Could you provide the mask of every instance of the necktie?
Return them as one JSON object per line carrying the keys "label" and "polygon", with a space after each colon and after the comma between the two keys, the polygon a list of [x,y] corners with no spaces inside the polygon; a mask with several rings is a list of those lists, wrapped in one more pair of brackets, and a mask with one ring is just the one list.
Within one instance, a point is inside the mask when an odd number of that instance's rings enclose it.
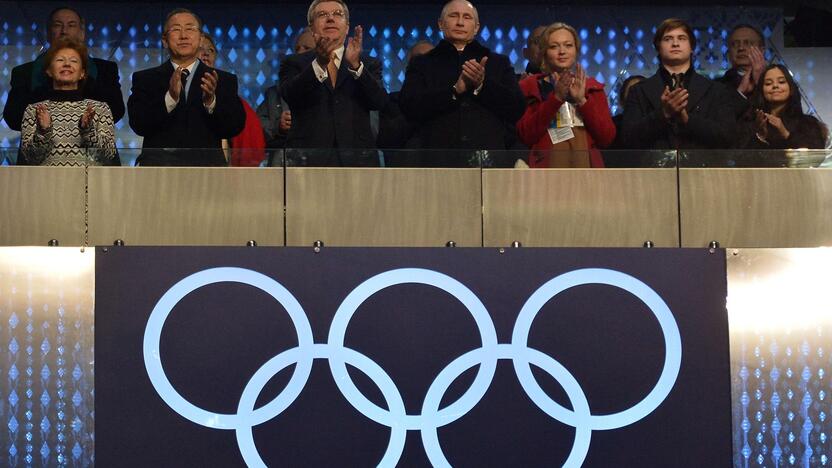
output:
{"label": "necktie", "polygon": [[187,101],[187,79],[190,73],[188,69],[184,69],[181,73],[181,84],[180,101]]}
{"label": "necktie", "polygon": [[327,66],[327,71],[333,88],[335,87],[337,80],[338,68],[335,63],[337,56],[333,53]]}

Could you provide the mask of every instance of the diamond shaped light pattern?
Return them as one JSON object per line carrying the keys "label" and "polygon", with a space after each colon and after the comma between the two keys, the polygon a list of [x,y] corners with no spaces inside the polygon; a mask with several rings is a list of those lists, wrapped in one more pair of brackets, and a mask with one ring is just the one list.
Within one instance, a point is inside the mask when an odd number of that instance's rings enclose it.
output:
{"label": "diamond shaped light pattern", "polygon": [[[92,466],[94,460],[93,417],[93,353],[92,254],[70,253],[74,260],[78,260],[77,275],[67,275],[65,269],[29,265],[8,255],[10,249],[0,249],[0,345],[4,349],[0,356],[0,445],[0,466]],[[61,249],[55,255],[65,256],[65,252],[73,249]]]}
{"label": "diamond shaped light pattern", "polygon": [[[46,457],[49,465],[91,466],[92,462],[92,381],[90,329],[77,318],[90,311],[64,304],[64,318],[58,317],[59,302],[50,303],[50,328],[44,331],[25,310],[9,315],[0,300],[0,415],[5,445],[0,448],[0,466],[40,465]],[[775,357],[768,343],[760,343],[758,352],[751,346],[735,382],[743,386],[742,395],[735,403],[734,414],[742,414],[735,425],[735,466],[802,465],[809,452],[813,465],[829,466],[829,370],[805,365],[804,347],[779,347]],[[255,106],[263,102],[265,89],[276,83],[280,64],[306,22],[306,6],[273,4],[229,5],[195,5],[219,48],[218,66],[239,76],[239,94]],[[582,44],[580,61],[590,75],[605,84],[613,114],[619,112],[618,88],[625,78],[637,74],[648,76],[655,72],[656,62],[652,41],[656,17],[629,7],[606,7],[601,15],[595,7],[571,7],[568,20],[579,32]],[[161,64],[166,58],[161,42],[161,26],[167,7],[114,2],[83,5],[93,55],[119,62],[124,99],[129,95],[133,72]],[[407,50],[420,39],[437,43],[442,36],[436,25],[439,6],[429,5],[397,10],[381,5],[353,7],[350,23],[365,27],[364,50],[383,63],[383,82],[390,92],[399,90],[405,77]],[[695,58],[698,70],[709,76],[721,75],[726,67],[727,31],[738,22],[761,25],[770,43],[783,17],[779,10],[760,8],[678,8],[674,14],[693,23],[700,46]],[[522,52],[531,28],[561,19],[561,7],[525,6],[507,3],[503,5],[481,5],[479,40],[488,47],[510,57],[518,74],[527,67]],[[43,35],[41,18],[47,15],[50,5],[31,2],[6,2],[0,36],[0,96],[7,96],[11,67],[32,60],[40,53]],[[806,64],[789,64],[796,73],[806,96],[813,97],[826,81],[815,79],[811,60]],[[117,141],[121,147],[139,147],[142,141],[130,129],[126,118],[117,125]],[[0,123],[0,142],[5,146],[18,146],[18,133]],[[809,353],[816,353],[821,344],[809,342]],[[43,334],[50,335],[47,352],[44,347]],[[774,359],[778,361],[777,372],[772,374]],[[777,53],[767,57],[777,61]]]}

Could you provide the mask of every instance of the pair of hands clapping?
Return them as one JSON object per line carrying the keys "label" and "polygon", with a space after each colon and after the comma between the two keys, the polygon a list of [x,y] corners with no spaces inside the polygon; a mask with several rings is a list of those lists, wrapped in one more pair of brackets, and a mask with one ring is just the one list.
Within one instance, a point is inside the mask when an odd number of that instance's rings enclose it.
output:
{"label": "pair of hands clapping", "polygon": [[462,64],[461,72],[456,83],[453,87],[457,94],[462,94],[470,90],[471,91],[478,89],[484,82],[486,69],[485,69],[488,58],[487,55],[478,61],[475,59],[469,59]]}
{"label": "pair of hands clapping", "polygon": [[756,118],[756,123],[757,133],[759,137],[764,140],[768,137],[768,127],[769,125],[775,129],[781,135],[783,139],[788,139],[790,135],[789,131],[785,126],[781,118],[772,114],[767,113],[759,109],[755,110]]}
{"label": "pair of hands clapping", "polygon": [[[216,70],[211,69],[210,72],[205,72],[201,79],[200,87],[203,91],[202,98],[204,106],[208,107],[214,102],[218,81],[218,75]],[[170,77],[168,92],[174,101],[179,101],[183,81],[186,77],[183,76],[184,67],[178,67]]]}
{"label": "pair of hands clapping", "polygon": [[574,73],[568,70],[560,72],[552,72],[550,76],[550,80],[555,86],[554,93],[557,98],[562,101],[567,101],[579,106],[586,104],[586,72],[579,63]]}
{"label": "pair of hands clapping", "polygon": [[[38,127],[42,130],[50,128],[52,124],[51,116],[46,105],[42,103],[36,106],[36,115]],[[79,121],[79,127],[84,130],[88,129],[95,115],[95,109],[90,105],[88,105],[85,111],[82,115]]]}
{"label": "pair of hands clapping", "polygon": [[744,95],[749,95],[762,77],[766,67],[766,61],[762,49],[757,47],[751,47],[749,50],[749,58],[751,62],[751,67],[743,76],[737,90]]}
{"label": "pair of hands clapping", "polygon": [[[338,38],[333,38],[313,33],[313,38],[315,42],[316,59],[321,67],[325,69],[332,58],[334,51],[341,47],[342,43]],[[354,28],[354,36],[348,39],[343,58],[351,69],[356,70],[360,67],[361,59],[361,54],[363,50],[363,27],[359,25]]]}

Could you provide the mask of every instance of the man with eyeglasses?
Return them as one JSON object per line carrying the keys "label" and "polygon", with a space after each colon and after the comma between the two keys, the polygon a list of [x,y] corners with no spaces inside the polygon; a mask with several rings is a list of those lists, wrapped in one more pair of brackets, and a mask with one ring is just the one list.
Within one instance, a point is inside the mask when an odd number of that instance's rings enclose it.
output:
{"label": "man with eyeglasses", "polygon": [[[227,164],[221,148],[221,140],[237,135],[244,128],[245,112],[237,94],[237,78],[233,74],[212,68],[197,60],[203,25],[201,19],[188,9],[180,8],[169,13],[164,24],[162,43],[169,53],[170,60],[160,66],[134,73],[131,94],[128,100],[129,125],[138,135],[143,136],[143,149],[136,163],[143,166],[222,166]],[[172,151],[168,149],[189,149],[184,151]]]}
{"label": "man with eyeglasses", "polygon": [[353,36],[345,43],[350,24],[348,6],[341,0],[314,0],[308,8],[307,19],[315,44],[314,50],[285,57],[280,66],[279,79],[281,95],[291,109],[291,125],[286,142],[286,148],[316,148],[320,150],[298,152],[299,157],[286,156],[299,164],[315,166],[374,166],[379,164],[377,151],[351,151],[351,149],[375,149],[375,140],[370,123],[370,111],[383,109],[387,102],[387,94],[381,82],[381,63],[363,53],[363,28],[357,25]]}
{"label": "man with eyeglasses", "polygon": [[[51,85],[44,72],[45,68],[44,60],[45,50],[35,60],[15,67],[11,75],[11,88],[2,114],[9,128],[20,131],[25,108],[30,104],[44,100]],[[96,58],[89,58],[85,79],[82,86],[83,97],[107,103],[112,114],[114,122],[120,121],[126,111],[120,86],[118,66],[114,62]],[[83,43],[85,38],[85,21],[76,10],[66,7],[60,7],[49,14],[46,25],[47,41],[52,44],[62,37]],[[17,164],[27,164],[20,157]]]}

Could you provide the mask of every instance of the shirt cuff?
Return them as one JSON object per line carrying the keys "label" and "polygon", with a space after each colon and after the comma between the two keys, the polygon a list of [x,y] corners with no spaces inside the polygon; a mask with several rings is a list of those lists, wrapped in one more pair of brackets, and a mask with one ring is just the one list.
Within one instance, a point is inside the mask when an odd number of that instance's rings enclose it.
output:
{"label": "shirt cuff", "polygon": [[167,112],[167,113],[171,113],[174,110],[178,103],[179,102],[173,99],[168,91],[165,95],[164,99]]}
{"label": "shirt cuff", "polygon": [[358,79],[360,78],[362,74],[364,69],[364,65],[361,61],[360,64],[357,70],[353,70],[349,67],[347,67],[348,71],[353,77],[353,78]]}
{"label": "shirt cuff", "polygon": [[327,70],[321,67],[317,60],[318,59],[313,59],[312,64],[313,70],[318,81],[322,83],[329,78]]}
{"label": "shirt cuff", "polygon": [[479,94],[481,91],[484,85],[484,80],[473,92],[473,93],[475,96]]}
{"label": "shirt cuff", "polygon": [[213,113],[215,109],[217,100],[215,95],[209,105],[205,106],[204,106],[208,114],[213,114]]}

